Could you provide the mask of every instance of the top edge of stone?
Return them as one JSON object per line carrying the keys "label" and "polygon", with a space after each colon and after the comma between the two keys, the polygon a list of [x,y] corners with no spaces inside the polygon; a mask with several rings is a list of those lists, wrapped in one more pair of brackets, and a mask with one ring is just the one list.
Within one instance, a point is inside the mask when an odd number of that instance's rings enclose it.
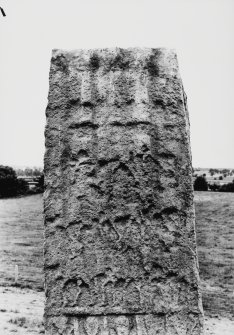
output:
{"label": "top edge of stone", "polygon": [[180,79],[178,60],[175,49],[167,48],[130,47],[128,48],[114,47],[110,48],[76,49],[72,50],[60,49],[52,49],[51,65],[54,66],[55,70],[61,70],[62,72],[71,71],[95,71],[98,69],[108,68],[109,70],[115,68],[116,63],[123,63],[120,67],[122,70],[127,68],[133,70],[144,68],[145,64],[150,71],[152,77],[160,74],[163,77],[167,76],[168,77]]}
{"label": "top edge of stone", "polygon": [[134,52],[146,54],[153,52],[159,52],[159,51],[164,54],[170,54],[176,56],[177,56],[177,52],[174,48],[160,47],[156,48],[146,47],[130,47],[126,48],[118,47],[105,47],[103,48],[90,48],[70,49],[72,50],[64,49],[58,49],[56,48],[52,49],[52,57],[55,57],[59,55],[69,55],[74,56],[83,53],[91,53],[110,52],[117,53],[123,51]]}

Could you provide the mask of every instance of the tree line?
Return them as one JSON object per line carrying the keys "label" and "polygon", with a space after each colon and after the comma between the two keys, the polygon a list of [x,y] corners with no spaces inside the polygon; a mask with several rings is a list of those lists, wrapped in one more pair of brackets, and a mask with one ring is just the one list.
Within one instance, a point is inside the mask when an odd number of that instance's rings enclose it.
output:
{"label": "tree line", "polygon": [[194,190],[197,191],[207,191],[209,190],[219,192],[234,192],[234,180],[230,183],[225,184],[221,185],[215,183],[213,184],[209,184],[206,179],[205,175],[199,175],[201,176],[197,176],[194,182]]}
{"label": "tree line", "polygon": [[[36,169],[28,169],[15,171],[12,167],[0,165],[0,198],[11,197],[38,193],[42,193],[44,190],[44,175],[42,170]],[[209,190],[219,192],[234,192],[234,180],[230,183],[225,184],[221,185],[215,183],[213,184],[209,184],[206,179],[206,175],[201,175],[195,177],[194,184],[194,191],[207,191]],[[37,180],[37,185],[34,189],[30,189],[28,182],[23,179],[17,178],[17,175],[22,175],[32,177],[36,182]],[[228,171],[223,171],[224,173]]]}
{"label": "tree line", "polygon": [[19,176],[37,177],[39,177],[43,174],[43,170],[40,168],[31,168],[27,167],[23,169],[21,168],[15,169],[16,175]]}

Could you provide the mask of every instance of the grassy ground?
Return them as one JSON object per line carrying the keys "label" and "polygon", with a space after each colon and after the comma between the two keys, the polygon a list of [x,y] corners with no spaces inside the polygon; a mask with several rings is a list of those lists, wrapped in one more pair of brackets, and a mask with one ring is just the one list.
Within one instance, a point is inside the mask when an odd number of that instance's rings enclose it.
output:
{"label": "grassy ground", "polygon": [[44,293],[36,291],[29,289],[14,287],[0,287],[0,335],[9,335],[14,333],[18,335],[33,335],[44,334],[43,316],[44,302]]}
{"label": "grassy ground", "polygon": [[26,287],[38,290],[43,290],[43,210],[42,195],[38,193],[38,195],[9,199],[0,200],[0,284],[13,285],[18,274],[17,284],[21,287]]}
{"label": "grassy ground", "polygon": [[[40,334],[44,333],[42,319],[44,302],[43,285],[43,214],[42,195],[36,195],[22,198],[0,200],[0,311],[0,334],[8,335],[14,332],[20,335],[33,334]],[[234,283],[234,193],[195,192],[196,223],[200,276],[202,281],[203,301],[206,317],[206,335],[229,335],[234,334],[234,321],[229,319],[234,318],[234,297],[233,293]]]}
{"label": "grassy ground", "polygon": [[216,314],[224,316],[234,316],[234,227],[234,193],[199,192],[196,192],[195,197],[196,221],[197,241],[200,272],[200,276],[202,281],[203,305],[206,312],[213,315]]}

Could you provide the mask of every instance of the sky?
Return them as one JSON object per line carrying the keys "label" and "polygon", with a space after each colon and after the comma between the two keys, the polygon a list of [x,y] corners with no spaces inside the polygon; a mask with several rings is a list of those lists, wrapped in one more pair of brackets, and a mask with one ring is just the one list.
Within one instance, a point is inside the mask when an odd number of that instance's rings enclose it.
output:
{"label": "sky", "polygon": [[45,110],[47,105],[49,70],[52,49],[69,49],[119,47],[167,47],[176,49],[178,57],[180,72],[188,99],[191,133],[192,162],[194,167],[234,168],[234,155],[233,151],[234,137],[234,101],[233,97],[234,81],[234,1],[229,0],[67,0],[0,0],[0,5],[6,13],[6,17],[0,16],[0,165],[39,167],[43,167],[44,144]]}

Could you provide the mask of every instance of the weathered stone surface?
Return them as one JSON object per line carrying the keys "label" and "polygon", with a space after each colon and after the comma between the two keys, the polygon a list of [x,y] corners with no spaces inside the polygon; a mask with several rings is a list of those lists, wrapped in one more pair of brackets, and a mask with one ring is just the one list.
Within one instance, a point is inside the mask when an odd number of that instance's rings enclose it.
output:
{"label": "weathered stone surface", "polygon": [[186,102],[175,53],[171,50],[161,49],[99,49],[67,52],[58,50],[53,51],[50,73],[50,85],[47,112],[45,167],[46,190],[44,199],[45,211],[45,248],[46,304],[45,313],[47,334],[108,335],[117,334],[125,335],[182,334],[198,335],[202,333],[202,314],[201,299],[198,286],[198,274],[194,224],[194,215],[189,130]]}

